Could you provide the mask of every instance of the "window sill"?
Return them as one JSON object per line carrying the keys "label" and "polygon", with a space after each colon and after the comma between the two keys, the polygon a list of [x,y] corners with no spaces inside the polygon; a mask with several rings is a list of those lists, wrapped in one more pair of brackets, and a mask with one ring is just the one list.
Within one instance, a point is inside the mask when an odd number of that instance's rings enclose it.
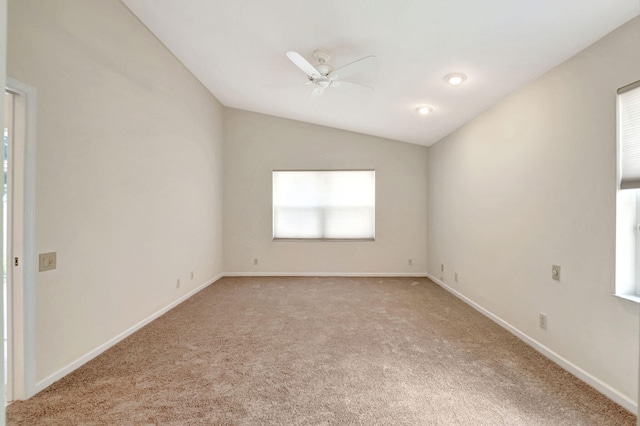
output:
{"label": "window sill", "polygon": [[626,294],[614,294],[614,296],[620,298],[634,302],[640,304],[640,296],[636,295]]}

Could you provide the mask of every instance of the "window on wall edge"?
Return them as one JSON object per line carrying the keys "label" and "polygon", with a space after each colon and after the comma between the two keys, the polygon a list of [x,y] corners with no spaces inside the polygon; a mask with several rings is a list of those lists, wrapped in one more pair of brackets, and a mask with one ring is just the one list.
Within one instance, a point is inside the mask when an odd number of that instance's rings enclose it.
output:
{"label": "window on wall edge", "polygon": [[617,107],[618,186],[616,201],[616,251],[615,294],[620,297],[640,303],[640,81],[618,88]]}
{"label": "window on wall edge", "polygon": [[272,175],[273,195],[273,240],[324,240],[371,241],[375,240],[375,170],[274,170]]}

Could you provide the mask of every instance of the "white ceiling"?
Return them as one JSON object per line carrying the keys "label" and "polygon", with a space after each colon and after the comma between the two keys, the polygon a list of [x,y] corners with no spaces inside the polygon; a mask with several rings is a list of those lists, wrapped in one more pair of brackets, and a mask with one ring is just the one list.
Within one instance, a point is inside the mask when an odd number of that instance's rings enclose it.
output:
{"label": "white ceiling", "polygon": [[[132,11],[225,106],[308,122],[423,145],[430,145],[479,114],[505,96],[559,64],[640,13],[640,0],[318,0],[122,0]],[[368,55],[379,57],[376,67],[370,71],[352,76],[347,80],[375,87],[373,92],[345,87],[330,87],[318,101],[310,101],[311,86],[303,85],[307,78],[285,55],[286,50],[295,50],[312,62],[314,49],[326,48],[332,52],[332,63],[336,68]],[[457,88],[446,84],[443,77],[450,72],[464,72],[469,78]],[[414,111],[417,105],[432,105],[434,112],[422,117]]]}

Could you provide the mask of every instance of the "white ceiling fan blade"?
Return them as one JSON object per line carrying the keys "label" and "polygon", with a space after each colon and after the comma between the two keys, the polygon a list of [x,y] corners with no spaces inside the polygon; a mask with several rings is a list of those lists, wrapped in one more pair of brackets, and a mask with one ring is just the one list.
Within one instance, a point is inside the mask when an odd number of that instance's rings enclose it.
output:
{"label": "white ceiling fan blade", "polygon": [[375,56],[368,56],[341,67],[329,74],[334,80],[343,78],[359,72],[365,71],[372,67],[377,62],[378,58]]}
{"label": "white ceiling fan blade", "polygon": [[364,85],[347,81],[342,80],[340,81],[334,81],[332,85],[332,86],[337,87],[349,87],[353,88],[364,89],[373,92],[374,88]]}
{"label": "white ceiling fan blade", "polygon": [[303,57],[298,53],[294,51],[287,51],[286,54],[289,59],[299,68],[309,76],[309,77],[314,78],[320,77],[320,73]]}

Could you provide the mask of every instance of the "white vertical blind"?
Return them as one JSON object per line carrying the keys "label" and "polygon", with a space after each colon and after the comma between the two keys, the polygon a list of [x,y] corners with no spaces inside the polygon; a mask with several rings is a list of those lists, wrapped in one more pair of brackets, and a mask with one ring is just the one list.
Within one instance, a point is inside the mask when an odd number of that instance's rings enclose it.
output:
{"label": "white vertical blind", "polygon": [[288,238],[301,239],[373,239],[375,235],[375,171],[273,171],[273,234],[276,239]]}
{"label": "white vertical blind", "polygon": [[620,189],[636,189],[640,188],[640,84],[637,82],[619,90],[618,100],[619,104],[619,120],[618,125],[620,149],[621,177]]}

